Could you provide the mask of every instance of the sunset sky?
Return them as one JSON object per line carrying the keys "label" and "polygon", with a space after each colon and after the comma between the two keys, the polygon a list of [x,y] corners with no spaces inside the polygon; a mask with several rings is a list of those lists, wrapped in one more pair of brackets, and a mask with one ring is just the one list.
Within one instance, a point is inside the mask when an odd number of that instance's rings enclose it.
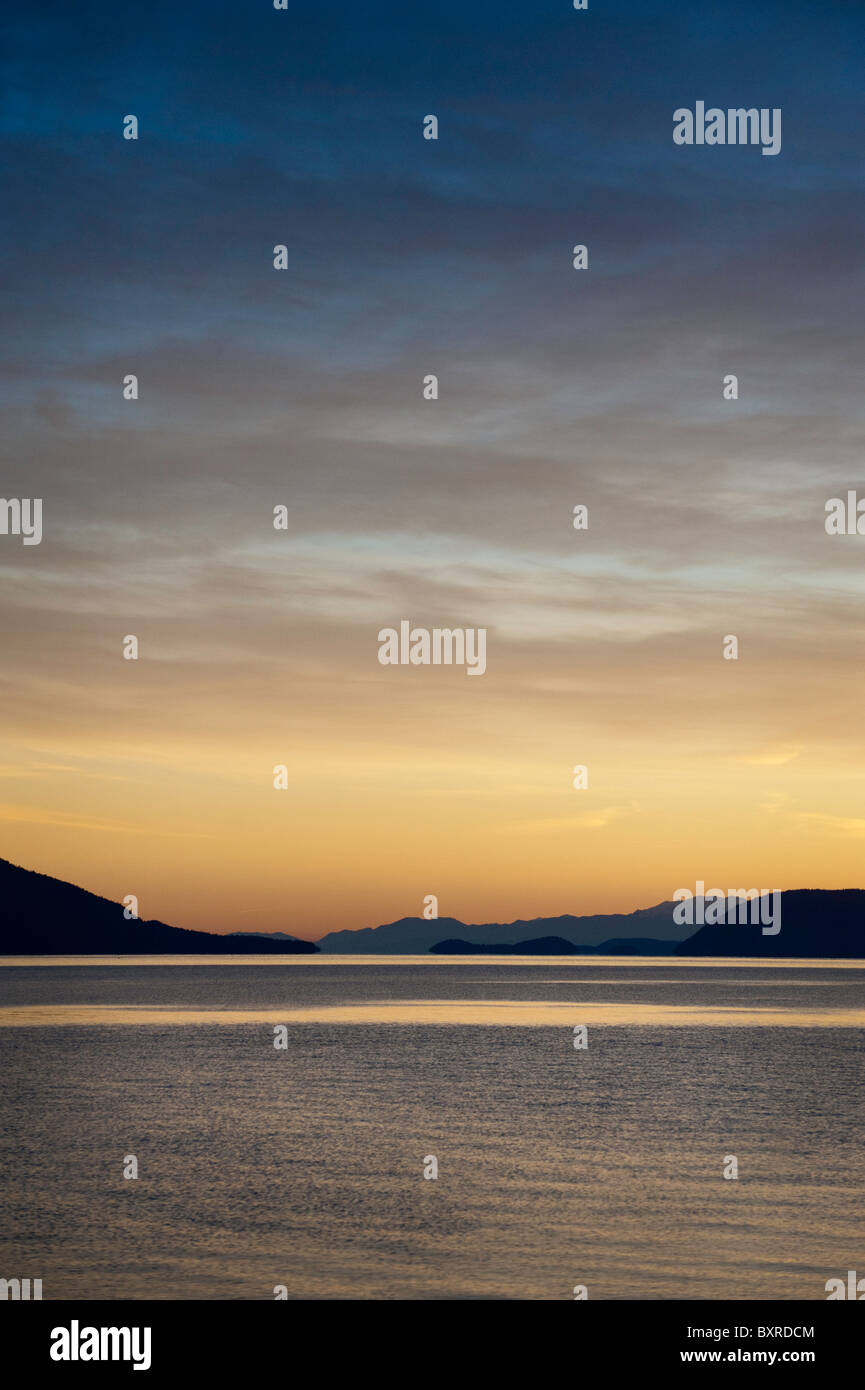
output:
{"label": "sunset sky", "polygon": [[[2,346],[3,497],[43,497],[43,544],[0,534],[0,856],[117,899],[136,893],[142,917],[217,931],[285,930],[308,937],[418,914],[432,893],[442,914],[475,921],[644,907],[696,882],[770,889],[865,886],[865,537],[825,534],[825,501],[865,485],[862,142],[865,11],[849,3],[591,2],[384,4],[154,3],[105,20],[105,5],[40,8],[7,28],[3,232],[8,304]],[[418,626],[487,628],[487,671],[380,666],[377,633],[405,619]],[[675,147],[673,110],[696,104],[783,109],[783,149]],[[739,401],[721,400],[725,374],[739,375]],[[125,374],[139,375],[140,400],[122,400]],[[140,660],[122,660],[124,635],[139,636]],[[439,401],[421,398],[426,373],[439,375]],[[572,269],[574,244],[589,246],[589,270]],[[573,765],[588,765],[589,790],[572,789]],[[126,113],[140,119],[138,142],[121,138]],[[722,659],[724,635],[738,635],[739,661]],[[575,504],[589,506],[589,530],[572,529]],[[421,138],[426,114],[438,115],[439,141]],[[272,269],[277,243],[288,245],[289,270]],[[288,766],[289,789],[273,789],[275,764]],[[288,530],[273,530],[275,505],[288,506]]]}

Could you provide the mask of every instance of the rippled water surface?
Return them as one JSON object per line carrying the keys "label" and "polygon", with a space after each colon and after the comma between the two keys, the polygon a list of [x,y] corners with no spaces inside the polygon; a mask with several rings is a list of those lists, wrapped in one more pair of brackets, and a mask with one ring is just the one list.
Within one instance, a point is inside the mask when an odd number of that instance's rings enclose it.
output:
{"label": "rippled water surface", "polygon": [[[587,1284],[590,1298],[825,1298],[825,1281],[865,1266],[865,1118],[862,1099],[865,969],[831,962],[686,962],[680,959],[326,957],[0,963],[3,1127],[0,1139],[0,1246],[6,1276],[43,1278],[43,1297],[271,1298],[278,1284],[292,1297],[569,1298],[575,1283]],[[123,1180],[125,1155],[137,1156],[140,1177]],[[722,1178],[728,1154],[738,1160],[739,1180]],[[577,1025],[588,1026],[588,1049],[573,1048]],[[422,1176],[428,1154],[438,1159],[438,1179]],[[279,1024],[285,1024],[286,1048],[273,1047]]]}

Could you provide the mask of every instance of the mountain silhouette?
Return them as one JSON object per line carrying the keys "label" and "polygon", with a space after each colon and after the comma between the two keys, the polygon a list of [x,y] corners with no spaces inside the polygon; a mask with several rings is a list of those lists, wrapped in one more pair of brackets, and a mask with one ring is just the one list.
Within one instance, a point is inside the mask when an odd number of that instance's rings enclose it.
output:
{"label": "mountain silhouette", "polygon": [[594,947],[576,945],[559,937],[544,937],[511,944],[480,945],[459,939],[447,939],[429,947],[430,952],[440,954],[472,954],[557,955],[594,954]]}
{"label": "mountain silhouette", "polygon": [[482,952],[520,944],[524,953],[531,953],[531,942],[553,937],[600,954],[846,958],[865,958],[865,890],[791,890],[780,893],[780,931],[774,935],[763,934],[762,925],[736,925],[737,907],[729,903],[731,920],[710,926],[696,926],[706,900],[694,899],[690,905],[695,917],[691,924],[678,924],[672,915],[682,905],[671,901],[631,913],[580,917],[570,915],[501,924],[470,925],[453,918],[406,918],[377,927],[330,933],[318,942],[321,952],[398,954],[425,953],[436,947],[441,954],[445,942],[462,944],[463,954],[471,943]]}
{"label": "mountain silhouette", "polygon": [[676,954],[689,956],[804,957],[828,959],[865,957],[865,890],[791,890],[781,893],[780,933],[766,936],[759,924],[739,925],[732,920],[700,927],[689,939],[676,947]]}
{"label": "mountain silhouette", "polygon": [[610,939],[597,946],[577,945],[561,937],[554,936],[528,939],[514,944],[487,944],[481,945],[460,939],[446,939],[430,947],[430,953],[439,954],[583,955],[590,954],[671,955],[676,949],[676,943],[652,938],[639,937]]}
{"label": "mountain silhouette", "polygon": [[278,943],[265,937],[227,936],[173,927],[159,921],[126,920],[122,906],[66,882],[19,867],[0,858],[0,954],[254,954],[315,953],[318,949],[313,943],[280,936]]}
{"label": "mountain silhouette", "polygon": [[[298,953],[391,954],[457,953],[570,954],[636,954],[727,957],[865,959],[865,890],[790,890],[780,893],[780,932],[766,935],[760,923],[739,926],[732,904],[729,921],[695,927],[674,922],[675,903],[668,902],[627,914],[569,915],[499,924],[468,925],[454,918],[405,918],[378,927],[328,933],[317,945],[278,932],[217,934],[173,927],[159,921],[126,920],[122,906],[69,883],[0,860],[0,954],[274,954]],[[691,904],[697,921],[704,904],[698,898]]]}
{"label": "mountain silhouette", "polygon": [[467,939],[480,945],[514,944],[554,936],[574,945],[596,947],[613,937],[626,938],[649,937],[674,944],[683,941],[694,932],[693,926],[680,926],[673,921],[674,902],[668,902],[627,914],[605,914],[579,917],[569,914],[557,917],[515,921],[508,923],[467,924],[457,919],[445,917],[429,920],[417,917],[410,917],[376,927],[330,932],[317,942],[323,953],[424,953],[444,939]]}

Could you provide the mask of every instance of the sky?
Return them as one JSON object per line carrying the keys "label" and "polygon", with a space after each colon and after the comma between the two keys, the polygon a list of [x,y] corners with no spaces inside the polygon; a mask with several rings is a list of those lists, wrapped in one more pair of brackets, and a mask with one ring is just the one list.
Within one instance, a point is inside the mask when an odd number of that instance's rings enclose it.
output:
{"label": "sky", "polygon": [[[135,893],[142,917],[208,930],[286,931],[307,937],[419,914],[432,893],[442,914],[472,922],[639,908],[702,880],[726,888],[862,887],[865,844],[865,536],[827,536],[825,502],[864,485],[863,154],[865,10],[852,3],[611,3],[395,4],[153,3],[143,9],[94,4],[9,7],[2,34],[4,332],[0,346],[1,495],[43,498],[42,544],[0,534],[0,856],[117,899]],[[782,109],[782,150],[674,145],[673,111],[696,105]],[[487,670],[379,664],[378,631],[404,621],[423,627],[487,629]],[[123,400],[126,374],[139,376],[139,400]],[[123,117],[137,115],[139,139],[123,140]],[[122,658],[126,635],[139,637],[139,660]],[[588,246],[588,270],[573,269],[574,245]],[[439,377],[439,399],[423,399],[426,374]],[[422,138],[426,115],[438,116],[438,140]],[[273,246],[287,246],[287,270],[273,269]],[[738,376],[739,399],[721,395],[728,373]],[[588,529],[573,529],[575,505],[588,507]],[[726,636],[738,637],[739,660],[723,659]],[[287,507],[287,529],[274,530],[273,507]],[[588,788],[573,788],[575,765],[588,768]]]}

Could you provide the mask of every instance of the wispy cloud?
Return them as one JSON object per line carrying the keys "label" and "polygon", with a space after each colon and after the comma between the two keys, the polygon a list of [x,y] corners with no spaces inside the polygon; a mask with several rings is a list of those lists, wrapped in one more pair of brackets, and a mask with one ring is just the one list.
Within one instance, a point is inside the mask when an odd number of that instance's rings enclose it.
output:
{"label": "wispy cloud", "polygon": [[570,816],[525,820],[503,828],[507,833],[545,833],[578,829],[606,829],[622,816],[639,811],[639,803],[633,802],[626,805],[612,805]]}
{"label": "wispy cloud", "polygon": [[794,760],[803,750],[804,744],[779,743],[766,745],[762,750],[749,754],[743,754],[739,760],[745,763],[760,766],[781,766]]}
{"label": "wispy cloud", "polygon": [[865,818],[837,816],[829,813],[817,812],[799,812],[796,818],[803,824],[813,826],[824,830],[828,833],[859,837],[865,837]]}

